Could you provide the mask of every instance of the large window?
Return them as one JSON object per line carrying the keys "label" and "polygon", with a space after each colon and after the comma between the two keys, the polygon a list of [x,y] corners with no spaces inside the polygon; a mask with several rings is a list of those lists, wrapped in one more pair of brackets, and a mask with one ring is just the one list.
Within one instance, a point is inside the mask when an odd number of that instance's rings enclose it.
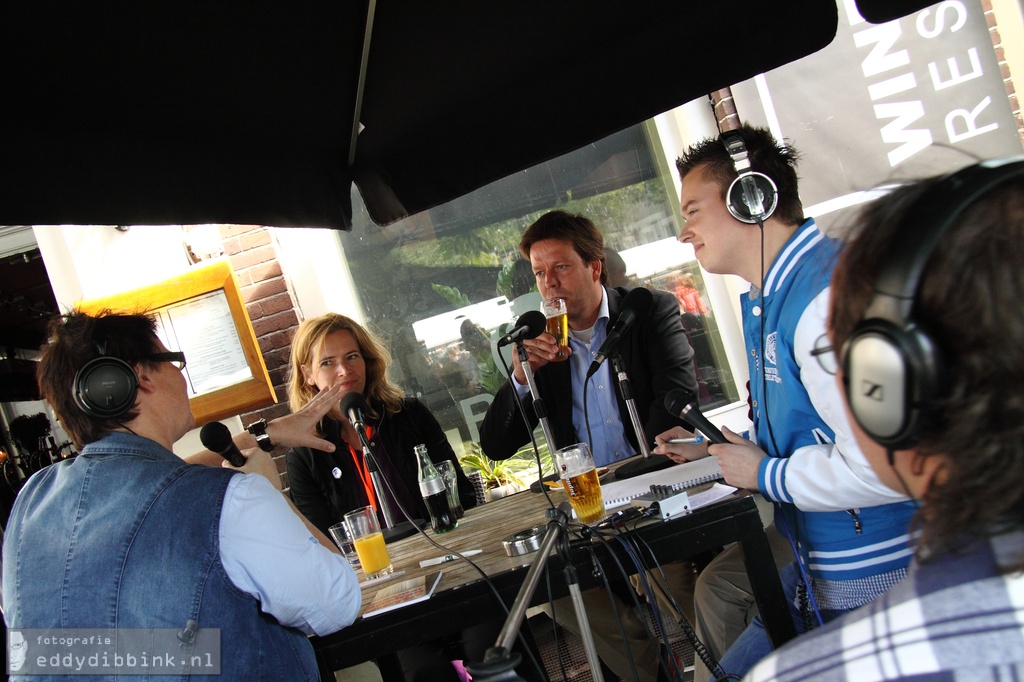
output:
{"label": "large window", "polygon": [[[540,307],[529,263],[521,259],[517,245],[525,229],[542,214],[555,208],[588,215],[603,232],[607,248],[616,252],[625,264],[625,285],[660,288],[678,295],[685,328],[696,351],[695,367],[701,385],[701,403],[708,409],[736,401],[738,393],[724,357],[717,321],[691,248],[675,241],[679,230],[669,170],[653,151],[647,127],[640,124],[579,150],[487,186],[455,201],[383,228],[371,223],[355,195],[354,230],[341,238],[359,303],[368,325],[389,342],[394,359],[393,377],[408,393],[418,396],[433,410],[453,441],[478,441],[477,427],[496,389],[507,379],[492,341],[523,311]],[[698,293],[688,293],[686,285],[692,285]]]}

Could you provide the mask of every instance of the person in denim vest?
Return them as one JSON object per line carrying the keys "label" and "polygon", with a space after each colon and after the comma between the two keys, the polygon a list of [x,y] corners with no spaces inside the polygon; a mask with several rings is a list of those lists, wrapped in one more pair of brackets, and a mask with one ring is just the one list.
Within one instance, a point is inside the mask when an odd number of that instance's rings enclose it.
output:
{"label": "person in denim vest", "polygon": [[[219,631],[220,680],[319,680],[319,674],[308,634],[326,635],[352,623],[362,603],[355,573],[331,542],[297,513],[265,476],[245,471],[273,464],[264,452],[242,470],[189,464],[171,452],[172,445],[195,426],[184,379],[184,354],[170,352],[156,335],[154,321],[147,316],[103,313],[93,317],[76,311],[54,321],[37,370],[41,392],[82,454],[50,466],[29,479],[16,501],[5,538],[3,588],[6,621],[9,629],[57,628],[174,629],[185,650],[197,640]],[[283,428],[279,419],[267,429],[280,444],[319,443],[308,431],[337,398],[335,391],[305,413],[281,419],[304,428]],[[90,384],[81,371],[99,358],[129,389],[116,409],[107,410],[103,382]],[[109,679],[129,671],[110,671],[92,679]],[[189,679],[203,670],[191,670],[178,679]]]}

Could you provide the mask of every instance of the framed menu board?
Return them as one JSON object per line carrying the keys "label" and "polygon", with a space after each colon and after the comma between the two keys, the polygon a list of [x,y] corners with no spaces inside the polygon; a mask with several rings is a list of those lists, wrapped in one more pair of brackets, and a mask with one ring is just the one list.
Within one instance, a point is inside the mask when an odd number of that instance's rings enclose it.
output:
{"label": "framed menu board", "polygon": [[92,314],[108,309],[115,312],[142,313],[150,315],[156,320],[157,334],[169,350],[184,352],[187,362],[184,372],[188,386],[191,407],[197,426],[274,403],[277,399],[235,277],[229,263],[222,260],[192,269],[178,277],[127,292],[78,303],[82,311]]}

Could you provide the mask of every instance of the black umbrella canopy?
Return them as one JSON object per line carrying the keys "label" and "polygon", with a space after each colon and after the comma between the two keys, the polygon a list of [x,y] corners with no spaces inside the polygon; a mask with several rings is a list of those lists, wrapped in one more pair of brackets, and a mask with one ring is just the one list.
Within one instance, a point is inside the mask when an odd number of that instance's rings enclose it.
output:
{"label": "black umbrella canopy", "polygon": [[[350,186],[355,182],[374,222],[388,224],[585,145],[697,97],[811,53],[827,45],[835,35],[837,10],[834,0],[740,0],[617,3],[590,0],[406,2],[255,0],[244,2],[133,0],[8,0],[0,5],[1,104],[0,111],[0,224],[165,224],[232,223],[290,226],[351,227]],[[925,3],[899,3],[899,13],[908,13]]]}

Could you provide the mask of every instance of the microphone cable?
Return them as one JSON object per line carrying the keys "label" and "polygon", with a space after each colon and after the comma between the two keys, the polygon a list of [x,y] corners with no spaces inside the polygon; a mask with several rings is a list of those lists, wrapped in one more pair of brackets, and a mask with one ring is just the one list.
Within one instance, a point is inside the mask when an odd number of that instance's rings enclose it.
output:
{"label": "microphone cable", "polygon": [[[717,680],[725,679],[729,677],[721,667],[719,663],[700,640],[692,626],[687,620],[682,610],[668,586],[668,580],[664,573],[660,564],[655,562],[663,583],[659,584],[657,578],[651,573],[651,581],[665,596],[678,618],[677,622],[684,635],[694,651],[695,656],[699,658],[709,670],[713,678]],[[641,537],[637,539],[644,544],[649,553],[654,556],[653,550],[649,546]]]}
{"label": "microphone cable", "polygon": [[761,366],[761,374],[763,413],[770,441],[776,456],[782,456],[775,439],[768,411],[768,399],[766,385],[766,355],[764,327],[764,320],[766,316],[766,312],[764,289],[765,281],[765,238],[763,221],[759,216],[757,220],[760,236],[760,281],[758,286],[760,311],[759,320],[759,344],[758,355]]}
{"label": "microphone cable", "polygon": [[[659,649],[658,658],[660,667],[668,678],[679,680],[683,668],[669,645],[666,630],[656,599],[643,578],[648,569],[642,559],[634,536],[623,534],[620,526],[613,528],[614,532],[610,531],[600,531],[599,536],[607,542],[611,539],[618,541],[623,548],[640,578],[647,604],[659,633],[651,630],[645,605],[641,604],[636,589],[630,589],[630,594],[634,605],[640,614],[644,614],[640,621],[647,637],[653,642],[662,642],[671,660],[666,660]],[[628,581],[629,575],[615,554],[609,551],[609,555],[615,563],[619,573]],[[621,635],[625,645],[625,636],[622,631],[621,622],[612,600],[613,609],[619,622]],[[591,549],[593,562],[600,566],[600,563]],[[635,521],[633,531],[642,518]],[[644,516],[650,515],[646,511]]]}
{"label": "microphone cable", "polygon": [[[413,521],[411,516],[402,504],[387,477],[382,475],[380,479],[384,484],[399,510],[403,515],[429,543],[444,553],[456,555],[471,566],[481,577],[492,593],[506,616],[509,616],[509,608],[505,603],[500,594],[488,575],[474,562],[457,551],[446,547],[436,541]],[[516,632],[517,640],[529,657],[532,664],[540,674],[541,679],[548,678],[545,669],[537,659],[531,647],[527,644],[520,630]],[[387,455],[387,449],[383,445],[383,439],[381,439],[381,445]],[[381,424],[378,429],[383,427],[384,416],[381,417]]]}
{"label": "microphone cable", "polygon": [[[763,220],[759,217],[757,221],[760,232],[760,254],[761,280],[759,288],[759,303],[761,311],[759,318],[759,326],[760,346],[758,352],[761,364],[762,399],[764,420],[772,447],[777,458],[783,456],[776,442],[769,414],[769,405],[766,381],[766,354],[764,328],[764,320],[767,315],[764,293],[765,265],[765,240]],[[807,610],[809,605],[820,625],[824,623],[813,594],[812,581],[806,571],[800,554],[797,549],[799,526],[799,521],[795,513],[794,518],[795,533],[791,533],[780,507],[778,517],[783,519],[787,539],[791,547],[800,575],[802,595],[807,595],[807,599],[800,598],[799,608],[802,618],[810,625]],[[773,505],[780,504],[773,501]]]}

